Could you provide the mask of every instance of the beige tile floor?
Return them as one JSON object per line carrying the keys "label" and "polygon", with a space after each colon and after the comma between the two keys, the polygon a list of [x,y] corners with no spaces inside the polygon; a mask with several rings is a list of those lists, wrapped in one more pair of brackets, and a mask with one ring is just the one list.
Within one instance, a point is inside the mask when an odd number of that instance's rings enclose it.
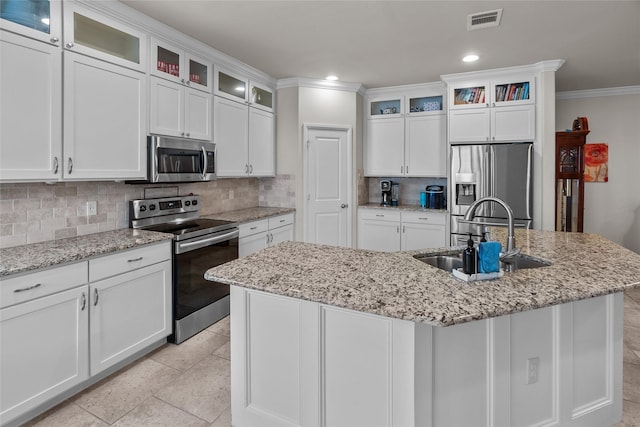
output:
{"label": "beige tile floor", "polygon": [[[228,317],[178,346],[169,344],[66,401],[29,423],[28,427],[127,426],[175,427],[180,426],[227,427],[231,425],[230,402],[230,340],[229,321]],[[624,419],[614,427],[640,427],[640,287],[625,293],[624,346],[624,374],[623,403]]]}

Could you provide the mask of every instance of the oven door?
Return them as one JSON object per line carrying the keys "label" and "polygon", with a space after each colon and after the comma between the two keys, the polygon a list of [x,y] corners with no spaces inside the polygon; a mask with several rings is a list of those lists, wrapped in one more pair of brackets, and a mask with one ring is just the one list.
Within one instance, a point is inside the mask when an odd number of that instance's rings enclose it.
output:
{"label": "oven door", "polygon": [[210,268],[238,258],[238,230],[236,228],[175,243],[174,280],[174,320],[179,321],[220,300],[229,295],[229,286],[224,284],[210,281],[204,279],[205,272]]}
{"label": "oven door", "polygon": [[216,159],[215,152],[215,144],[209,142],[154,136],[149,136],[149,143],[149,182],[187,182],[208,181],[215,178]]}

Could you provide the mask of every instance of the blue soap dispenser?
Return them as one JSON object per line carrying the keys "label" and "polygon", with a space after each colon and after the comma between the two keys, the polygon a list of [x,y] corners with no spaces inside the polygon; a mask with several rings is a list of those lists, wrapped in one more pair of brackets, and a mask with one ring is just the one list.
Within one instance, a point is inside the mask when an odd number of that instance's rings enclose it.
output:
{"label": "blue soap dispenser", "polygon": [[474,247],[474,242],[472,238],[472,234],[469,232],[469,238],[467,242],[467,246],[464,250],[462,256],[463,273],[470,275],[477,273],[477,253]]}

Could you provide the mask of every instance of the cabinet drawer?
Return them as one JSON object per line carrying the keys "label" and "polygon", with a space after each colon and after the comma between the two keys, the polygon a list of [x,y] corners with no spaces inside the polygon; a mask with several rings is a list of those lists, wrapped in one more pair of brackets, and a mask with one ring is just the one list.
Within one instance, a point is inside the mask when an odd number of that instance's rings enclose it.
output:
{"label": "cabinet drawer", "polygon": [[89,281],[94,281],[126,272],[167,260],[171,259],[171,245],[166,241],[161,244],[118,252],[114,254],[90,260],[89,263]]}
{"label": "cabinet drawer", "polygon": [[400,212],[398,211],[370,209],[360,209],[359,212],[359,218],[362,219],[369,220],[392,221],[399,222],[401,217]]}
{"label": "cabinet drawer", "polygon": [[289,214],[268,218],[268,221],[269,229],[273,229],[279,227],[291,224],[293,224],[294,220],[294,214],[292,213],[290,214]]}
{"label": "cabinet drawer", "polygon": [[267,231],[269,227],[269,223],[266,219],[264,220],[254,221],[246,223],[240,224],[238,228],[239,228],[239,237],[241,238],[263,232]]}
{"label": "cabinet drawer", "polygon": [[12,278],[4,279],[0,279],[0,309],[9,306],[66,290],[88,283],[88,266],[87,262],[79,262],[73,264],[40,271]]}
{"label": "cabinet drawer", "polygon": [[402,212],[402,222],[415,223],[435,224],[440,225],[446,225],[446,213],[438,212],[434,212],[424,211],[422,212]]}

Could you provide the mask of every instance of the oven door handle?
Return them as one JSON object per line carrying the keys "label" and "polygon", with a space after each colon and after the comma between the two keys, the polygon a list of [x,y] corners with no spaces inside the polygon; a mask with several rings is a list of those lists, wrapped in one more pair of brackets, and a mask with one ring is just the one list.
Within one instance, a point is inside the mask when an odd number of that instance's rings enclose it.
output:
{"label": "oven door handle", "polygon": [[237,229],[230,232],[199,240],[188,242],[177,243],[175,253],[180,254],[204,247],[209,246],[226,241],[239,237],[239,232]]}

